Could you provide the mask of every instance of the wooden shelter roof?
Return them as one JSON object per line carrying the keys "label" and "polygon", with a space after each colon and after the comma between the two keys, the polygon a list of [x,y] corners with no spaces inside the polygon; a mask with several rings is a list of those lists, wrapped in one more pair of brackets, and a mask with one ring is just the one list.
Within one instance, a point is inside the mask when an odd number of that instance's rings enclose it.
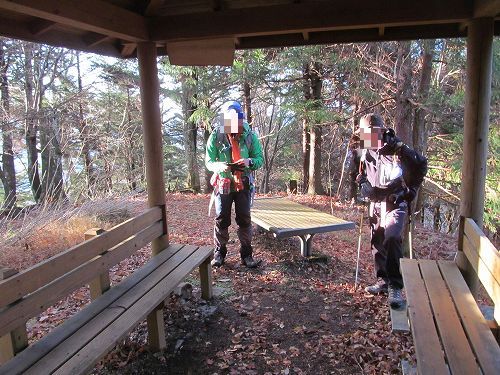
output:
{"label": "wooden shelter roof", "polygon": [[208,48],[220,51],[239,49],[331,43],[457,37],[466,37],[466,25],[470,19],[480,17],[495,17],[495,35],[500,35],[500,0],[429,0],[411,1],[387,0],[185,0],[0,0],[0,35],[117,57],[135,57],[137,43],[143,41],[156,41],[159,55],[174,54],[178,51],[184,52],[191,47]]}

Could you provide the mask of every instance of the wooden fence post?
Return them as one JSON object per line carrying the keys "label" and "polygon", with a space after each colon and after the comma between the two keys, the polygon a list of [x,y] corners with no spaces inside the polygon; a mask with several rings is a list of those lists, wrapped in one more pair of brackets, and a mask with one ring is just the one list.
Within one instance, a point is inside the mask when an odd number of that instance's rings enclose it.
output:
{"label": "wooden fence post", "polygon": [[[90,282],[89,285],[91,300],[94,300],[110,289],[110,283],[109,272],[101,274]],[[93,228],[87,231],[86,231],[84,235],[86,241],[105,232],[105,230],[100,228]],[[101,253],[101,255],[107,252]]]}
{"label": "wooden fence post", "polygon": [[[28,346],[28,339],[27,335],[26,324],[23,325],[6,334],[0,338],[0,365],[6,362]],[[4,280],[11,277],[19,272],[13,269],[0,266],[0,280]]]}

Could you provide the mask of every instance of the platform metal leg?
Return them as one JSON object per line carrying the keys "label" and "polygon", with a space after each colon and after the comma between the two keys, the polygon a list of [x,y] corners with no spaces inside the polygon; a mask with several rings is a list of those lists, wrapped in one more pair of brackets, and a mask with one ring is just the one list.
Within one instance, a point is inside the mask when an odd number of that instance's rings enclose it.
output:
{"label": "platform metal leg", "polygon": [[311,255],[312,251],[312,242],[313,234],[305,234],[307,235],[303,235],[299,236],[301,244],[301,255],[305,257],[307,257]]}

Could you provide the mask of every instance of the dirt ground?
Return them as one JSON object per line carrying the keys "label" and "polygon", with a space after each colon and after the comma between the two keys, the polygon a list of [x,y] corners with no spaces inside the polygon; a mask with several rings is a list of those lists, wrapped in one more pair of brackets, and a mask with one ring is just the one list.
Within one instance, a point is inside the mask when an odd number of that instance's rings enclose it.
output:
{"label": "dirt ground", "polygon": [[[255,233],[253,244],[255,257],[262,261],[258,269],[250,270],[240,264],[239,247],[233,220],[229,253],[224,266],[213,271],[215,297],[208,303],[201,299],[197,271],[184,280],[193,286],[193,294],[186,299],[173,295],[166,302],[164,312],[167,337],[167,349],[159,353],[149,352],[147,345],[146,324],[142,323],[121,343],[114,348],[94,369],[94,374],[396,374],[401,372],[400,363],[402,359],[414,362],[414,353],[410,333],[391,333],[389,310],[385,297],[368,295],[362,290],[366,285],[374,281],[368,227],[365,219],[360,264],[360,285],[355,290],[354,283],[358,229],[315,235],[313,242],[315,261],[308,261],[301,257],[299,239],[276,240],[268,234]],[[187,243],[197,245],[211,245],[213,218],[207,216],[209,195],[168,194],[167,202],[170,243]],[[38,339],[89,301],[88,290],[82,288],[28,323],[30,341]],[[453,258],[456,238],[417,228],[414,235],[414,250],[421,258]],[[295,201],[329,213],[333,210],[335,216],[358,223],[362,208],[333,202],[327,197],[293,196]],[[112,283],[116,283],[147,261],[151,249],[145,248],[132,257],[122,262],[111,270]],[[145,198],[143,202],[138,208],[146,207]]]}
{"label": "dirt ground", "polygon": [[[368,228],[364,227],[360,272],[360,287],[354,290],[354,280],[358,229],[317,235],[313,243],[317,261],[308,261],[300,256],[300,245],[297,239],[276,240],[268,234],[255,233],[254,242],[255,256],[263,262],[257,270],[249,270],[240,265],[236,232],[232,228],[228,257],[224,266],[213,271],[215,298],[208,303],[200,299],[196,272],[186,280],[194,286],[192,298],[171,297],[165,309],[165,318],[168,346],[163,353],[149,353],[146,344],[146,326],[142,324],[95,369],[95,373],[108,374],[386,374],[401,373],[400,364],[402,359],[415,361],[410,333],[391,333],[389,311],[385,297],[367,295],[362,288],[374,280],[368,241]],[[169,219],[172,242],[211,244],[212,220],[207,220],[206,211],[209,197],[172,195],[169,204]],[[448,257],[453,253],[453,239],[442,235],[434,236],[420,229],[415,234],[415,251],[430,254],[434,251]],[[299,196],[292,199],[327,212],[331,210],[329,197],[307,197]],[[334,204],[334,215],[358,222],[361,208]]]}

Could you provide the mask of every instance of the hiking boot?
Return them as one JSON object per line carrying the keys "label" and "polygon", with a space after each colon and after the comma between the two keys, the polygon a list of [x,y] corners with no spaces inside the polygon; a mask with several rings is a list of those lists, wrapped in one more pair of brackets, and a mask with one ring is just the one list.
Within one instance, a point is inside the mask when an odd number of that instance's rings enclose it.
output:
{"label": "hiking boot", "polygon": [[365,292],[369,293],[373,295],[384,294],[386,294],[388,290],[388,286],[386,282],[383,280],[379,280],[378,282],[365,288]]}
{"label": "hiking boot", "polygon": [[214,259],[212,259],[211,264],[214,267],[219,267],[223,265],[225,260],[225,257],[227,253],[227,249],[224,247],[219,248],[221,249],[215,249],[214,254]]}
{"label": "hiking boot", "polygon": [[260,262],[254,260],[252,256],[253,255],[249,255],[244,258],[242,258],[242,264],[244,265],[248,268],[256,268]]}
{"label": "hiking boot", "polygon": [[397,288],[390,286],[388,289],[388,300],[390,307],[394,309],[398,309],[402,307],[403,306],[405,301],[402,295],[402,289]]}

